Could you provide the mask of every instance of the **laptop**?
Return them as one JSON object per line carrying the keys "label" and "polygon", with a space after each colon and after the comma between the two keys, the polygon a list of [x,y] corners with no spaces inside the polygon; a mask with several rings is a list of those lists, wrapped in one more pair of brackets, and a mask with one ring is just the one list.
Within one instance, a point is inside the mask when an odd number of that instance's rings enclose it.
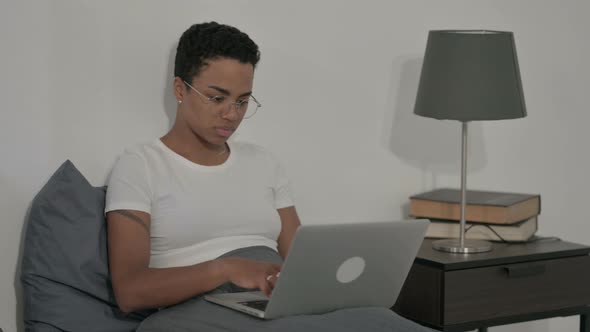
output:
{"label": "laptop", "polygon": [[303,225],[298,228],[288,255],[283,264],[281,272],[271,296],[267,298],[261,291],[247,292],[207,294],[205,300],[264,319],[272,319],[285,316],[323,313],[345,308],[358,307],[381,307],[390,308],[394,305],[423,240],[429,221],[423,219],[396,221],[345,224]]}

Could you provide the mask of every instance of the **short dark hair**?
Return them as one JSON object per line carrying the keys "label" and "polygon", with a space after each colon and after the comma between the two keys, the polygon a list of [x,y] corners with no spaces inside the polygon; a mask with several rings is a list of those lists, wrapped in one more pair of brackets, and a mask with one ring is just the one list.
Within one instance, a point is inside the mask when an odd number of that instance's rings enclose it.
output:
{"label": "short dark hair", "polygon": [[213,22],[194,24],[183,33],[178,43],[175,60],[174,75],[190,83],[194,77],[198,75],[203,68],[208,64],[206,61],[219,58],[228,58],[237,60],[244,64],[248,63],[255,67],[260,58],[260,53],[257,45],[251,40],[247,34],[242,32],[234,27]]}

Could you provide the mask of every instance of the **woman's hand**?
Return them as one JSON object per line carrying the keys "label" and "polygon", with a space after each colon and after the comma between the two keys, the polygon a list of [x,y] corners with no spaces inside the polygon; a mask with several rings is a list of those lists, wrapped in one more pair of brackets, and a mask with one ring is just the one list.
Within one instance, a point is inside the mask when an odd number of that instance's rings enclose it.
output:
{"label": "woman's hand", "polygon": [[280,265],[267,262],[263,262],[255,260],[233,257],[218,259],[222,264],[224,270],[230,282],[242,288],[259,289],[267,296],[270,296],[278,278],[278,275],[281,269]]}

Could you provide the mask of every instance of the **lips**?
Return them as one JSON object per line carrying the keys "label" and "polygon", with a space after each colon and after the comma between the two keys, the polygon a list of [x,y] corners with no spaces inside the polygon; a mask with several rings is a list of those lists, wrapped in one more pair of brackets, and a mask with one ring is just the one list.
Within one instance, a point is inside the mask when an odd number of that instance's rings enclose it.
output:
{"label": "lips", "polygon": [[235,130],[236,129],[230,128],[222,127],[218,127],[217,126],[216,131],[219,136],[226,137],[226,138],[231,136]]}

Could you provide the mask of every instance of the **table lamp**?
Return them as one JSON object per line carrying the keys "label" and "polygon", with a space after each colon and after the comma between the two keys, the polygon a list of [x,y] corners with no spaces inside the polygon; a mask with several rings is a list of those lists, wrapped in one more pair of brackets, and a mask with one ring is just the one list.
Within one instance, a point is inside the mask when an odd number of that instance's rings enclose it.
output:
{"label": "table lamp", "polygon": [[442,120],[458,120],[462,125],[460,232],[458,239],[446,239],[433,242],[433,249],[455,253],[478,253],[492,250],[491,242],[465,239],[465,219],[468,122],[473,121],[510,119],[526,117],[526,110],[513,34],[512,32],[476,30],[440,30],[429,32],[418,88],[414,111],[416,115]]}

